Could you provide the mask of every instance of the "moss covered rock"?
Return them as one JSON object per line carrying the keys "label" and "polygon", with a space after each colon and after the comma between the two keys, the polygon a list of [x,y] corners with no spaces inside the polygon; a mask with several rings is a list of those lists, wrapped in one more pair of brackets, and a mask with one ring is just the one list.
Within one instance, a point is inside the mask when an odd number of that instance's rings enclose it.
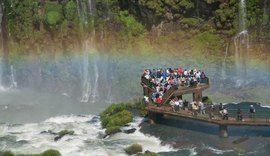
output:
{"label": "moss covered rock", "polygon": [[134,144],[124,149],[126,153],[130,155],[137,154],[137,153],[142,152],[142,146],[139,144]]}
{"label": "moss covered rock", "polygon": [[9,151],[5,151],[2,153],[0,153],[0,156],[57,156],[61,156],[61,153],[59,151],[52,149],[48,149],[50,150],[47,150],[40,154],[17,154],[15,155],[13,152]]}
{"label": "moss covered rock", "polygon": [[100,119],[102,123],[102,125],[105,129],[106,128],[105,134],[106,132],[106,136],[109,135],[114,134],[118,132],[120,132],[120,128],[133,120],[133,118],[132,114],[128,111],[125,109],[135,107],[129,104],[114,104],[112,105],[102,112],[100,114]]}
{"label": "moss covered rock", "polygon": [[67,130],[63,130],[57,133],[59,135],[53,139],[56,141],[57,141],[63,137],[63,136],[68,135],[73,135],[74,133],[74,131],[70,130],[72,131]]}
{"label": "moss covered rock", "polygon": [[60,152],[56,150],[52,149],[50,149],[45,151],[40,155],[43,156],[61,156]]}
{"label": "moss covered rock", "polygon": [[106,132],[105,130],[106,136],[105,137],[109,135],[115,134],[116,133],[121,132],[120,127],[118,126],[112,126],[114,127],[110,127],[106,128]]}

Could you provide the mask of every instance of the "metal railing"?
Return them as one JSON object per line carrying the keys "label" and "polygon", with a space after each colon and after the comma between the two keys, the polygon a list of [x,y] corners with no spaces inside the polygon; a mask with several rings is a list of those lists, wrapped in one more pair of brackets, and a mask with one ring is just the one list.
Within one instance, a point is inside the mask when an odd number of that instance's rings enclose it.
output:
{"label": "metal railing", "polygon": [[[174,112],[171,107],[172,106],[166,105],[164,105],[160,107],[151,107],[152,112],[153,111],[157,111],[171,114],[175,115],[179,115],[178,114],[183,116],[195,118],[207,121],[224,121],[233,122],[256,123],[270,123],[270,110],[262,109],[256,109],[256,113],[252,114],[253,113],[249,113],[249,109],[241,109],[242,113],[242,120],[238,120],[237,116],[237,109],[227,109],[228,111],[228,120],[224,120],[222,116],[219,112],[220,111],[216,111],[213,113],[214,117],[212,118],[210,118],[210,112],[208,111],[207,110],[205,114],[200,114],[200,111],[198,110],[195,111],[190,109],[185,108],[185,110],[184,110],[181,108],[179,108],[180,111],[176,112],[178,111]],[[185,113],[182,112],[186,111],[185,112]]]}

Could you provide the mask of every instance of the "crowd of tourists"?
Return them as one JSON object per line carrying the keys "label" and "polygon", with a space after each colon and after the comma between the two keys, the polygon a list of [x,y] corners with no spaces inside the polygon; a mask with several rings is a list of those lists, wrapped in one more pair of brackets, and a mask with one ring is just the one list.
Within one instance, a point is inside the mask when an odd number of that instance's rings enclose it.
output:
{"label": "crowd of tourists", "polygon": [[189,102],[185,100],[184,101],[180,98],[176,97],[176,98],[170,100],[170,103],[169,103],[172,108],[173,113],[174,112],[178,112],[180,109],[185,110],[185,109],[193,111],[192,112],[192,114],[196,116],[199,112],[202,115],[206,114],[205,113],[205,107],[203,102],[199,101],[200,102],[192,101],[194,102]]}
{"label": "crowd of tourists", "polygon": [[[163,99],[164,94],[172,88],[176,89],[179,87],[195,87],[202,83],[208,83],[208,79],[204,71],[193,69],[187,69],[183,70],[181,66],[180,68],[152,69],[145,69],[143,73],[142,78],[147,80],[145,84],[149,88],[151,89],[151,95],[145,93],[144,100],[145,103],[149,103],[149,99],[158,106],[165,102],[168,102],[173,112],[177,112],[187,109],[192,111],[193,115],[201,114],[204,115],[206,107],[202,101],[196,102],[198,101],[189,102],[185,100],[182,100],[182,96],[174,97],[171,99]],[[229,113],[227,108],[221,102],[218,108],[219,114],[223,120],[229,120]],[[243,120],[242,110],[239,108],[236,113],[236,120],[241,121]],[[215,110],[216,109],[214,105],[209,108],[209,117],[210,119],[214,118]],[[254,118],[255,113],[255,109],[253,105],[250,105],[249,114],[250,114],[249,118]]]}
{"label": "crowd of tourists", "polygon": [[[227,107],[225,106],[221,103],[220,102],[218,109],[218,111],[220,115],[223,120],[228,120],[229,118],[229,113]],[[255,113],[256,111],[254,106],[252,105],[250,105],[249,110],[249,118],[253,118],[255,117]],[[240,108],[238,108],[236,114],[236,120],[239,121],[243,121],[243,116],[242,112]],[[209,111],[209,118],[212,119],[214,118],[214,113],[215,109],[214,105],[212,105]]]}
{"label": "crowd of tourists", "polygon": [[[204,71],[193,69],[185,69],[184,71],[182,67],[179,68],[153,69],[154,70],[149,69],[145,69],[143,73],[142,77],[148,80],[149,82],[148,87],[149,87],[153,90],[151,99],[158,105],[160,105],[162,100],[163,95],[171,88],[174,87],[174,88],[180,86],[190,87],[194,87],[201,83],[205,83],[209,81],[208,80]],[[146,97],[144,98],[148,98],[150,97]]]}

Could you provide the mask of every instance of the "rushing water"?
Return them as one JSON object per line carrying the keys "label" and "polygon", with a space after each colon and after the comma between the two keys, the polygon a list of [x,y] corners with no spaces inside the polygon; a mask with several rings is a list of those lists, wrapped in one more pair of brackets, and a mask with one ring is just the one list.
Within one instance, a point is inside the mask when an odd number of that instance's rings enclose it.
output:
{"label": "rushing water", "polygon": [[[104,138],[104,129],[102,129],[98,116],[89,114],[90,115],[62,115],[48,118],[39,122],[33,122],[22,124],[14,124],[4,123],[0,124],[0,150],[11,150],[17,153],[39,153],[47,149],[51,148],[59,150],[65,156],[92,156],[126,155],[123,149],[132,144],[137,143],[142,145],[144,151],[149,150],[165,156],[174,155],[180,156],[193,155],[205,155],[209,156],[216,155],[238,155],[238,149],[244,150],[245,155],[257,155],[266,156],[269,152],[270,142],[269,127],[229,127],[229,138],[224,139],[218,138],[218,126],[194,121],[170,117],[165,117],[159,120],[158,124],[152,125],[146,122],[144,118],[137,117],[127,126],[121,130],[135,128],[136,130],[133,134],[128,134],[121,132],[109,137]],[[67,135],[57,141],[53,141],[57,135],[53,134],[65,129],[74,131],[74,135]],[[242,104],[242,106],[248,108],[249,104]],[[232,104],[227,107],[240,107]]]}
{"label": "rushing water", "polygon": [[[147,150],[159,152],[165,152],[174,151],[174,149],[168,145],[161,145],[161,141],[157,138],[152,136],[146,135],[139,131],[139,125],[143,119],[141,118],[135,118],[129,127],[138,129],[132,134],[120,133],[108,138],[103,138],[104,131],[101,126],[98,116],[90,115],[70,115],[64,116],[53,117],[39,123],[17,124],[12,125],[10,124],[0,124],[0,151],[3,150],[9,149],[17,153],[39,153],[49,148],[57,149],[65,156],[88,156],[125,155],[124,148],[134,143],[140,143],[143,147],[143,151]],[[53,132],[58,132],[64,129],[74,130],[75,134],[71,136],[65,136],[58,141],[54,141],[55,135],[45,132],[49,130]]]}

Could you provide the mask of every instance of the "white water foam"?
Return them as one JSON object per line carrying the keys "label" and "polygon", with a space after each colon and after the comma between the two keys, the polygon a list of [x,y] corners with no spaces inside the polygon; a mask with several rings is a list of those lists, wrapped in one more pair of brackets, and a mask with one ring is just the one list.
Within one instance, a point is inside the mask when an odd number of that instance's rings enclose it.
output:
{"label": "white water foam", "polygon": [[135,128],[133,127],[137,128],[135,132],[131,134],[122,133],[118,133],[107,139],[113,142],[115,142],[122,141],[127,143],[125,144],[118,144],[119,148],[125,148],[130,145],[136,143],[141,144],[143,148],[143,151],[150,150],[148,151],[159,152],[164,152],[177,151],[174,149],[169,145],[161,145],[161,141],[160,139],[153,136],[148,135],[143,133],[139,131],[138,127],[141,122],[142,122],[143,118],[136,117],[133,123],[131,123],[130,127]]}
{"label": "white water foam", "polygon": [[[167,152],[175,150],[168,145],[161,145],[161,140],[152,136],[146,135],[139,131],[139,125],[144,118],[135,118],[134,122],[130,123],[130,127],[133,127],[137,129],[133,134],[118,133],[106,139],[103,139],[104,131],[99,120],[99,116],[87,115],[82,116],[70,115],[66,115],[62,116],[53,117],[39,123],[33,123],[18,125],[14,125],[4,124],[0,125],[0,138],[5,136],[8,137],[12,136],[16,138],[15,143],[7,143],[10,141],[1,141],[0,148],[2,150],[10,150],[16,153],[39,153],[50,148],[59,150],[63,156],[93,156],[120,155],[126,155],[123,149],[128,146],[134,143],[138,143],[142,145],[144,151],[149,150],[155,152]],[[53,140],[57,136],[46,132],[49,130],[53,132],[58,132],[65,129],[70,130],[74,130],[75,134],[73,135],[67,135],[57,141]]]}
{"label": "white water foam", "polygon": [[220,155],[230,152],[233,152],[233,150],[223,150],[217,149],[213,147],[207,146],[204,147],[204,148],[211,151],[213,153]]}

